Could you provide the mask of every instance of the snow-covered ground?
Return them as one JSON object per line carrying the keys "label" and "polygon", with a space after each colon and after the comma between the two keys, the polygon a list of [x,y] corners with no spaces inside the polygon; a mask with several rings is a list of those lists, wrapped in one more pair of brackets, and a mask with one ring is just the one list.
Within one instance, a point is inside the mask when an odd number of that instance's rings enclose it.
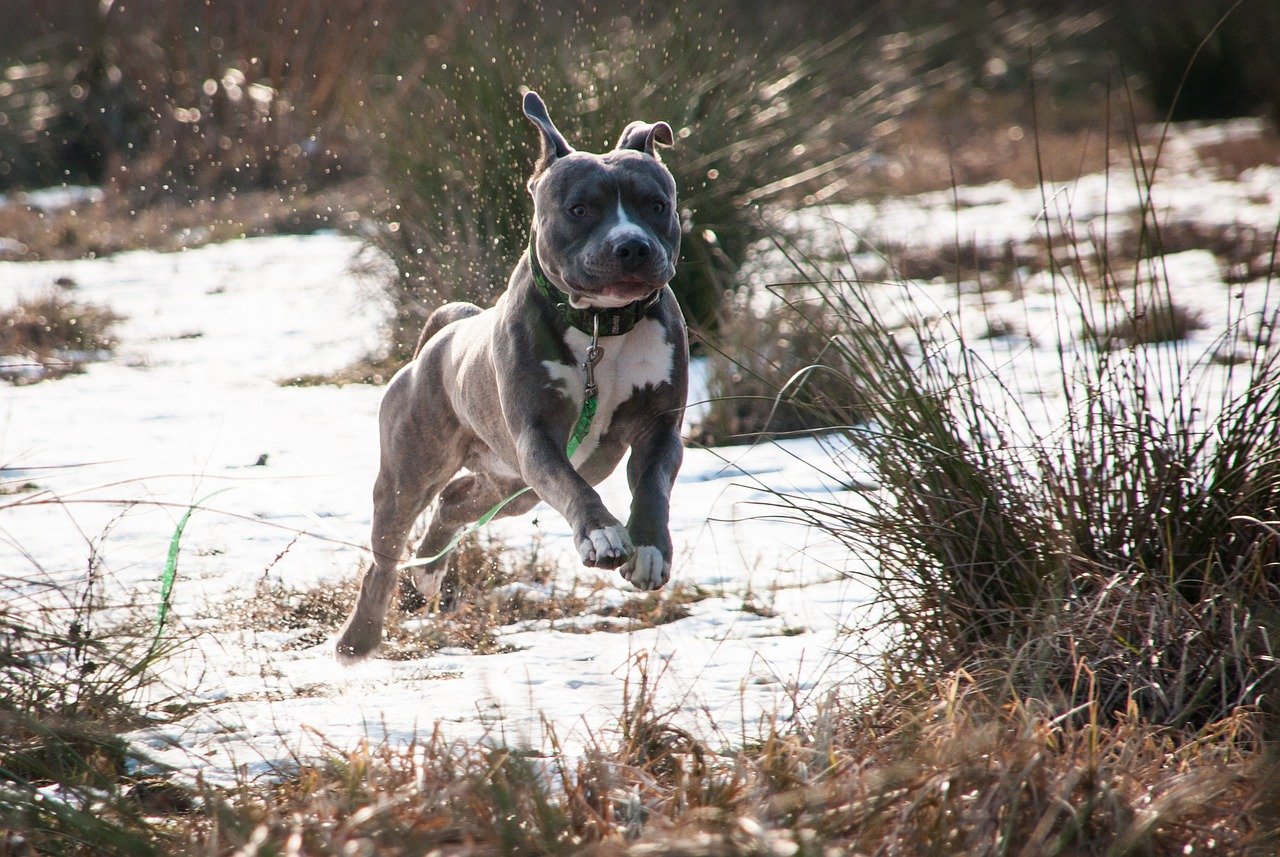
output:
{"label": "snow-covered ground", "polygon": [[[539,620],[503,628],[498,655],[449,648],[412,660],[376,660],[348,669],[335,664],[331,641],[297,649],[295,636],[222,620],[253,597],[262,580],[299,590],[357,577],[363,564],[376,459],[376,387],[281,387],[281,379],[338,369],[375,348],[386,311],[374,282],[351,271],[378,267],[352,239],[321,235],[244,240],[176,254],[131,253],[96,261],[0,264],[0,304],[49,289],[69,277],[78,301],[106,305],[124,315],[117,354],[80,375],[24,387],[0,387],[0,480],[11,485],[33,482],[46,493],[0,494],[0,581],[12,602],[36,605],[93,584],[108,604],[154,612],[171,535],[190,505],[200,503],[182,538],[173,612],[180,633],[205,631],[163,670],[168,686],[180,688],[197,713],[134,737],[162,761],[219,782],[261,772],[330,744],[345,749],[366,738],[404,743],[439,726],[449,737],[545,745],[548,727],[571,753],[613,729],[641,663],[657,681],[658,707],[677,710],[677,722],[715,743],[752,737],[773,717],[805,716],[827,691],[854,686],[863,675],[851,650],[867,640],[845,632],[871,622],[870,591],[857,579],[872,569],[818,531],[767,519],[770,489],[856,504],[868,498],[846,490],[841,452],[812,439],[717,450],[689,449],[673,499],[676,581],[701,587],[687,618],[629,633],[575,633],[584,622]],[[790,219],[817,249],[876,278],[885,261],[850,236],[897,248],[1012,247],[1022,263],[1001,282],[895,282],[891,272],[873,300],[886,317],[902,312],[963,333],[1000,381],[992,386],[1037,433],[1060,428],[1066,401],[1060,352],[1085,356],[1086,311],[1111,320],[1153,294],[1193,313],[1203,325],[1181,344],[1149,346],[1194,357],[1248,352],[1275,322],[1270,278],[1241,278],[1239,265],[1198,246],[1151,261],[1126,260],[1129,288],[1082,310],[1080,282],[1043,265],[1046,238],[1093,264],[1099,242],[1133,233],[1149,206],[1161,222],[1250,229],[1273,241],[1280,212],[1280,166],[1258,166],[1229,181],[1202,168],[1192,155],[1198,134],[1243,132],[1194,129],[1171,136],[1153,195],[1119,173],[1031,191],[998,184],[896,200],[799,212]],[[524,517],[493,523],[487,532],[514,553],[537,548],[555,562],[557,592],[604,576],[609,604],[630,597],[617,575],[581,569],[561,517],[542,506]],[[600,490],[615,514],[626,511],[628,495],[621,468]],[[1220,397],[1229,360],[1219,360],[1201,391]],[[764,280],[784,262],[762,252],[756,274]],[[1222,333],[1243,318],[1229,342]]]}
{"label": "snow-covered ground", "polygon": [[[1197,147],[1262,134],[1260,121],[1240,120],[1218,124],[1171,126],[1152,177],[1119,160],[1111,171],[1025,189],[1004,181],[906,197],[804,209],[786,214],[781,221],[796,239],[792,249],[762,248],[745,275],[759,287],[795,279],[795,265],[840,281],[853,277],[870,297],[868,307],[887,328],[910,326],[931,329],[937,357],[956,359],[961,341],[971,358],[964,371],[991,406],[1007,410],[1015,435],[1021,430],[1043,436],[1063,427],[1069,401],[1063,390],[1091,376],[1081,368],[1097,361],[1095,341],[1137,319],[1137,325],[1169,306],[1192,323],[1186,337],[1139,348],[1136,373],[1156,401],[1194,393],[1206,418],[1248,379],[1248,372],[1223,369],[1233,363],[1246,363],[1276,327],[1280,283],[1266,273],[1275,262],[1280,221],[1280,164],[1260,164],[1229,177],[1197,155]],[[902,259],[927,259],[940,274],[929,279],[905,279]],[[760,287],[754,299],[765,304],[778,299]],[[1152,245],[1165,249],[1164,255],[1149,255]],[[1077,387],[1074,402],[1084,401],[1083,387]],[[1175,376],[1194,379],[1194,383],[1175,384]],[[982,274],[974,276],[974,257]]]}
{"label": "snow-covered ground", "polygon": [[[180,633],[210,628],[164,668],[164,681],[200,709],[185,720],[135,736],[158,760],[228,782],[247,764],[251,775],[330,743],[348,749],[364,738],[407,742],[440,724],[453,738],[543,744],[547,724],[571,750],[608,731],[619,718],[625,684],[643,658],[657,683],[659,704],[679,709],[683,723],[712,740],[739,741],[773,717],[788,717],[856,673],[842,628],[858,624],[869,591],[846,576],[858,562],[815,531],[761,519],[768,488],[836,497],[845,494],[827,449],[811,440],[716,451],[689,449],[672,504],[677,580],[705,590],[686,619],[631,633],[570,633],[537,621],[503,629],[504,654],[482,655],[454,648],[409,661],[376,660],[348,669],[334,663],[331,641],[298,650],[284,647],[284,635],[220,622],[217,613],[244,604],[262,578],[297,590],[358,576],[365,558],[376,450],[377,387],[281,387],[281,379],[340,368],[376,347],[385,308],[372,284],[351,271],[368,263],[357,241],[331,235],[244,240],[176,254],[131,253],[94,261],[0,264],[0,302],[36,295],[69,277],[78,301],[109,306],[123,316],[116,355],[77,376],[0,391],[0,476],[10,484],[34,482],[46,493],[0,496],[0,571],[9,599],[34,605],[84,589],[91,574],[104,602],[154,612],[171,535],[189,505],[199,504],[182,537],[172,612]],[[578,566],[565,522],[547,507],[489,526],[488,533],[518,552],[534,541],[557,561],[560,588],[596,573]],[[623,516],[629,498],[623,468],[601,488],[607,504]],[[616,604],[631,588],[613,573],[604,573]]]}

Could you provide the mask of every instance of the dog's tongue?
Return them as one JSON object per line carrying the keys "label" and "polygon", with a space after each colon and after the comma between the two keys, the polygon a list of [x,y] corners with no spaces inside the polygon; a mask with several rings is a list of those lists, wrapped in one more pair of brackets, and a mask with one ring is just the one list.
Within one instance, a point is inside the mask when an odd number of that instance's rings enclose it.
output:
{"label": "dog's tongue", "polygon": [[635,300],[646,296],[653,291],[652,284],[642,280],[632,278],[619,281],[608,287],[604,290],[604,294],[619,299]]}

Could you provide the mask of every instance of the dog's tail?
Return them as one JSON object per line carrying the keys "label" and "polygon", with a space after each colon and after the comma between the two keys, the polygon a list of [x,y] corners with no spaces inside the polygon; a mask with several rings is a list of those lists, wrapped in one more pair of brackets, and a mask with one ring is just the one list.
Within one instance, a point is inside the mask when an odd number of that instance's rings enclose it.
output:
{"label": "dog's tail", "polygon": [[418,356],[430,339],[445,326],[457,320],[473,316],[481,312],[481,308],[472,303],[464,302],[453,302],[444,305],[434,310],[425,323],[414,351],[414,357]]}

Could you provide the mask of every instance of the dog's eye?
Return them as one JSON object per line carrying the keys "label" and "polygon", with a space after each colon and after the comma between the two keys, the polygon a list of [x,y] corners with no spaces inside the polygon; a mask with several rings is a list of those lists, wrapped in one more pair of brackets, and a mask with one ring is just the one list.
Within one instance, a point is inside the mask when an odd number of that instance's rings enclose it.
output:
{"label": "dog's eye", "polygon": [[651,211],[655,214],[664,214],[667,210],[667,205],[665,201],[659,200],[654,200],[650,205]]}
{"label": "dog's eye", "polygon": [[580,203],[570,207],[569,212],[572,216],[579,219],[584,218],[588,215],[589,211],[586,205]]}

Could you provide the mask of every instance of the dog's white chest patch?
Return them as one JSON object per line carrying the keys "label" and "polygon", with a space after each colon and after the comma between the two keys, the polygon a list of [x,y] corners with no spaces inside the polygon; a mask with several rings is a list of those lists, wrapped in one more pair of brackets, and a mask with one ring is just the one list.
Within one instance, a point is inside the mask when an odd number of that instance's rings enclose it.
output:
{"label": "dog's white chest patch", "polygon": [[[576,466],[586,461],[598,446],[600,437],[608,430],[615,410],[637,391],[669,381],[674,365],[674,345],[668,341],[663,326],[654,319],[644,318],[631,331],[621,336],[600,337],[603,355],[594,372],[597,388],[597,410],[589,431],[571,461]],[[542,361],[554,388],[569,395],[576,407],[580,409],[584,398],[585,373],[582,369],[591,338],[577,329],[569,329],[564,336],[573,353],[576,363],[573,367],[557,361]]]}

